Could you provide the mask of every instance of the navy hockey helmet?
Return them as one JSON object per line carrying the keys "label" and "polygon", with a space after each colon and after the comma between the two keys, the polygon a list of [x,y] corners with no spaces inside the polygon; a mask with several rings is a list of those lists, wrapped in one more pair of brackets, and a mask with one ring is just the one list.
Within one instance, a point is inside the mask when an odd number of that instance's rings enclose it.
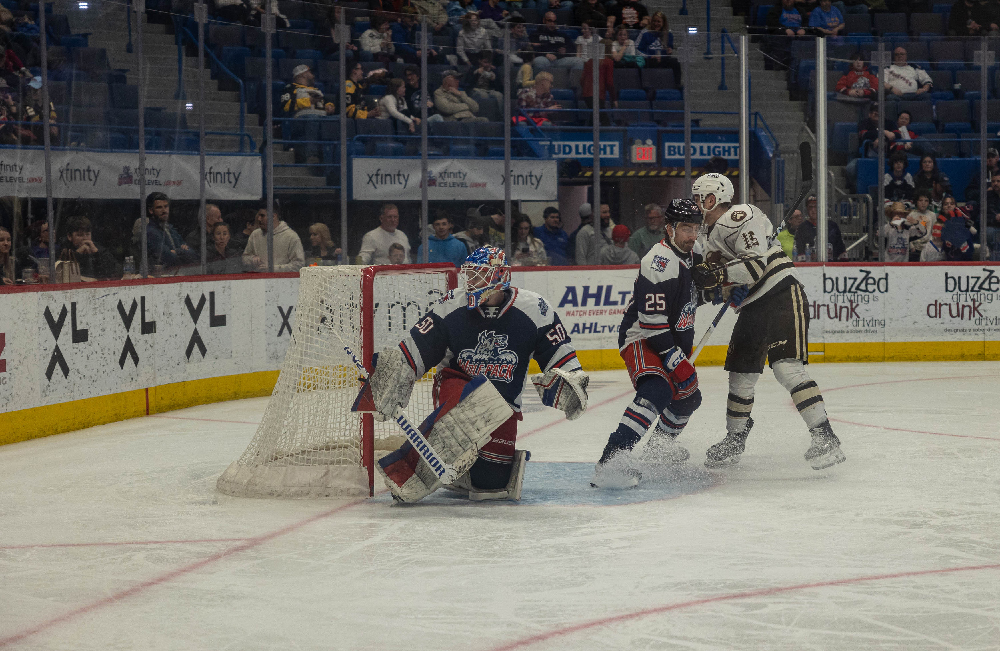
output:
{"label": "navy hockey helmet", "polygon": [[666,223],[671,225],[679,223],[683,223],[702,224],[704,220],[702,212],[694,201],[690,199],[673,199],[668,205],[664,212]]}

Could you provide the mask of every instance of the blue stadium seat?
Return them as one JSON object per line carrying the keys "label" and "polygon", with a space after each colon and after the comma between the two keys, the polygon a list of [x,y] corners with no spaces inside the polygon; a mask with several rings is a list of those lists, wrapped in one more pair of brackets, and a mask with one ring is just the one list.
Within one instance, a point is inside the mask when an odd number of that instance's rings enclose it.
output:
{"label": "blue stadium seat", "polygon": [[647,101],[647,95],[645,90],[636,88],[626,88],[619,91],[618,98],[621,101],[629,101],[633,102],[638,101]]}

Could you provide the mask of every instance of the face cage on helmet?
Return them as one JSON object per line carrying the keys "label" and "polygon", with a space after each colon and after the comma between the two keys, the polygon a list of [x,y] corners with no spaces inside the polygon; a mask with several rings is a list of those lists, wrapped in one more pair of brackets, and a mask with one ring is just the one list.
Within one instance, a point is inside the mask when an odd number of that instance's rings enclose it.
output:
{"label": "face cage on helmet", "polygon": [[489,266],[465,264],[461,266],[461,272],[466,275],[467,309],[474,309],[487,300],[496,292],[506,289],[510,286],[510,268],[505,266]]}

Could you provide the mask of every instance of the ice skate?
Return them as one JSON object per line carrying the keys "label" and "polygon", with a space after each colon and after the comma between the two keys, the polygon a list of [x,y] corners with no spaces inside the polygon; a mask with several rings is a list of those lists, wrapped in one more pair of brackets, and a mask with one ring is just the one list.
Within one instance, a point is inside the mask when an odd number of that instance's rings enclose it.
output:
{"label": "ice skate", "polygon": [[745,443],[753,424],[753,419],[748,417],[747,423],[742,432],[728,433],[724,440],[712,446],[707,450],[705,466],[709,468],[718,468],[738,463],[745,448]]}
{"label": "ice skate", "polygon": [[635,466],[630,449],[612,447],[610,443],[606,448],[595,468],[595,472],[590,485],[595,488],[626,489],[637,486],[642,475]]}
{"label": "ice skate", "polygon": [[814,470],[821,470],[847,460],[840,448],[840,442],[828,421],[818,427],[810,429],[812,439],[810,448],[806,452],[804,456]]}
{"label": "ice skate", "polygon": [[676,442],[676,438],[664,432],[654,431],[651,435],[639,457],[639,462],[651,464],[674,464],[681,463],[689,459],[690,455],[688,450]]}

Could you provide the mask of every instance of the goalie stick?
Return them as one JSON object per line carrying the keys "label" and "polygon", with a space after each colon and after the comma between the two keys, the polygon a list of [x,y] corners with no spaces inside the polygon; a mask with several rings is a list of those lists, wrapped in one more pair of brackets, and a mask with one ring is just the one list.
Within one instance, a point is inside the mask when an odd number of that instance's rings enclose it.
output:
{"label": "goalie stick", "polygon": [[[412,446],[413,446],[443,484],[451,484],[457,479],[457,475],[453,468],[443,462],[428,440],[424,438],[416,427],[411,423],[402,407],[397,406],[392,417],[403,432]],[[361,373],[364,380],[368,381],[368,373],[357,357],[349,347],[345,346],[344,350]]]}

